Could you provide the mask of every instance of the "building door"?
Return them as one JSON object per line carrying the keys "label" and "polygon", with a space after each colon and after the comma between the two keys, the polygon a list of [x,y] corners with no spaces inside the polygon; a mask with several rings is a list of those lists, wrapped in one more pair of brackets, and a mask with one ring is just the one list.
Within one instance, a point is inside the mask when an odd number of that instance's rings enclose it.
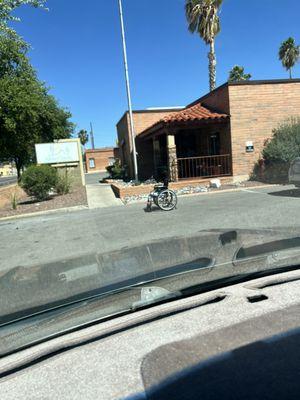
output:
{"label": "building door", "polygon": [[210,155],[220,155],[220,134],[218,131],[217,133],[211,134],[209,140],[209,151]]}

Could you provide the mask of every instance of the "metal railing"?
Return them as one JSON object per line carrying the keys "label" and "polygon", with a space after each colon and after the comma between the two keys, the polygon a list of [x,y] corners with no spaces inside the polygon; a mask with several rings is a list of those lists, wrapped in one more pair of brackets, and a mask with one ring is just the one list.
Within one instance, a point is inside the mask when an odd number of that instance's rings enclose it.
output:
{"label": "metal railing", "polygon": [[231,154],[224,154],[226,155],[205,156],[201,157],[177,158],[178,178],[181,179],[193,178],[202,177],[212,177],[229,176],[232,174],[231,163]]}

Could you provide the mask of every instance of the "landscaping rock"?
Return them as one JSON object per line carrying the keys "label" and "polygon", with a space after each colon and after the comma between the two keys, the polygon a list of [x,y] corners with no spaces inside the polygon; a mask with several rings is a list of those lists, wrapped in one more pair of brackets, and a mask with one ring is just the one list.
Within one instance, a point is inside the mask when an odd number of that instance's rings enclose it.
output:
{"label": "landscaping rock", "polygon": [[210,187],[213,188],[219,188],[221,187],[221,183],[220,179],[214,179],[210,180]]}

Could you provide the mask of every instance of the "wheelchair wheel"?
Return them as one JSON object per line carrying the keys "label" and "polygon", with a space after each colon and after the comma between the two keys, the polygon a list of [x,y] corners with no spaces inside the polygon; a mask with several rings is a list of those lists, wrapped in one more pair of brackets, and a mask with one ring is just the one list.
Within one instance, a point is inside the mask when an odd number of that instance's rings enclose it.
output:
{"label": "wheelchair wheel", "polygon": [[157,205],[161,210],[166,211],[170,211],[174,209],[176,207],[177,203],[177,197],[174,191],[168,189],[164,189],[159,195],[157,199]]}

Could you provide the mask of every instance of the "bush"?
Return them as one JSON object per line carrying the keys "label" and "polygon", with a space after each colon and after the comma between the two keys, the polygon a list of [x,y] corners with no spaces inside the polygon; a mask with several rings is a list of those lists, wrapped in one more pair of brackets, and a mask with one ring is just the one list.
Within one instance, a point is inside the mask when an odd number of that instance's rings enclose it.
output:
{"label": "bush", "polygon": [[50,190],[54,188],[57,182],[57,171],[50,166],[46,165],[32,165],[26,169],[21,178],[21,186],[25,191],[28,195],[33,197],[37,200],[40,201],[48,199]]}
{"label": "bush", "polygon": [[64,174],[58,174],[56,183],[54,188],[57,194],[60,195],[64,195],[70,193],[71,185],[71,181],[68,174],[68,173],[67,169]]}
{"label": "bush", "polygon": [[16,192],[14,192],[11,196],[11,206],[13,210],[16,210],[18,205],[18,200]]}
{"label": "bush", "polygon": [[273,137],[266,142],[263,152],[264,163],[263,167],[256,165],[254,169],[253,175],[258,176],[264,181],[272,183],[284,183],[288,181],[288,172],[291,161],[300,156],[300,118],[291,118],[280,125],[273,132]]}
{"label": "bush", "polygon": [[295,158],[300,156],[300,118],[292,118],[284,122],[278,128],[274,130],[274,134],[272,138],[267,142],[263,151],[263,156],[265,160],[271,163],[289,163],[295,159]]}
{"label": "bush", "polygon": [[123,167],[121,165],[119,160],[116,160],[114,164],[110,166],[107,166],[106,169],[109,174],[111,179],[124,179],[126,176],[126,169]]}

